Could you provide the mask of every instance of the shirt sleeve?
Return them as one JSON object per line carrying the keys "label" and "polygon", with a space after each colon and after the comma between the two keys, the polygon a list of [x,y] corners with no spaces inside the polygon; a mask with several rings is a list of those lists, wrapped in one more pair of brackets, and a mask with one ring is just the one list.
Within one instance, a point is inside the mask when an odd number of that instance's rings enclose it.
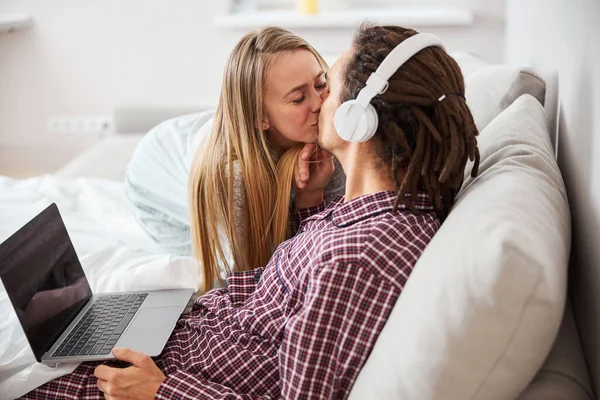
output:
{"label": "shirt sleeve", "polygon": [[335,264],[317,268],[311,267],[312,272],[303,285],[307,290],[297,312],[288,320],[279,354],[282,397],[286,399],[315,398],[323,398],[334,399],[347,397],[355,381],[388,317],[401,289],[384,279],[377,277],[363,267],[356,265]]}
{"label": "shirt sleeve", "polygon": [[188,399],[205,399],[209,400],[226,399],[246,400],[257,399],[269,399],[265,397],[258,397],[236,392],[225,386],[204,379],[185,371],[180,370],[172,374],[168,375],[156,394],[155,399],[168,400],[175,399],[179,399],[183,400]]}

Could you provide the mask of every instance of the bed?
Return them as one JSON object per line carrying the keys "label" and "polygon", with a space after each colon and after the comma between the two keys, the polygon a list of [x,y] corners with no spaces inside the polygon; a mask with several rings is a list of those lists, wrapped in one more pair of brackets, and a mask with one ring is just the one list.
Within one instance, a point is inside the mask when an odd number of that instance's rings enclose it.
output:
{"label": "bed", "polygon": [[[542,197],[547,195],[558,211],[544,227],[553,234],[552,240],[539,244],[559,255],[547,262],[556,278],[549,281],[551,296],[540,300],[541,307],[552,307],[543,312],[534,307],[531,321],[541,321],[537,328],[522,324],[519,315],[500,316],[518,321],[517,327],[542,330],[539,336],[526,335],[516,339],[513,331],[504,333],[491,303],[487,309],[467,309],[469,316],[434,314],[451,306],[433,301],[415,306],[423,291],[444,290],[444,280],[426,287],[432,273],[440,272],[439,266],[457,254],[458,245],[449,238],[460,229],[458,216],[448,224],[458,230],[445,229],[431,249],[425,252],[399,301],[353,389],[351,398],[390,399],[523,399],[591,399],[594,395],[575,320],[587,311],[577,311],[581,301],[575,301],[574,314],[565,291],[570,239],[570,222],[565,190],[556,163],[559,101],[557,71],[550,66],[524,67],[530,63],[509,48],[508,54],[519,67],[490,65],[468,54],[454,53],[467,79],[467,98],[481,131],[503,132],[501,123],[511,124],[518,113],[533,114],[536,122],[526,126],[533,132],[528,149],[509,155],[518,161],[530,155],[546,175],[533,175],[547,181]],[[94,292],[126,290],[199,287],[198,266],[191,258],[166,254],[141,230],[131,212],[122,183],[127,162],[146,127],[164,118],[132,118],[125,112],[125,120],[141,120],[140,125],[125,123],[127,132],[110,136],[54,174],[22,180],[0,177],[0,209],[10,211],[0,214],[0,241],[4,239],[52,201],[58,204]],[[71,371],[75,366],[67,364],[52,368],[35,363],[10,307],[4,290],[0,288],[0,334],[7,345],[0,348],[0,399],[13,399],[44,382]],[[515,1],[509,0],[508,32],[516,36],[522,34],[524,15]],[[465,210],[480,182],[467,179],[459,200]],[[487,169],[493,172],[501,150],[487,142]],[[535,351],[520,361],[519,346],[535,343]],[[474,283],[495,287],[498,281],[492,278]],[[408,321],[413,330],[393,325],[399,320]],[[594,349],[595,339],[588,336],[586,349]],[[498,123],[496,117],[507,110],[513,112]],[[486,349],[475,354],[464,353],[471,344],[473,350]],[[497,264],[500,272],[513,260]],[[449,280],[457,278],[441,271],[440,276]],[[484,371],[481,357],[491,360]],[[558,9],[567,2],[556,0],[554,6]],[[482,324],[490,329],[468,330]],[[508,40],[514,46],[521,46],[520,40]],[[189,110],[169,110],[175,114],[183,114]],[[533,19],[536,12],[532,6],[528,16]],[[507,342],[497,350],[492,344]],[[428,351],[427,357],[419,356],[418,351]],[[427,315],[441,316],[437,322]],[[547,265],[540,265],[543,275]],[[535,46],[533,40],[525,46]],[[526,291],[514,295],[525,296]]]}
{"label": "bed", "polygon": [[[164,254],[147,238],[131,214],[121,182],[99,178],[67,178],[56,174],[21,180],[0,177],[0,208],[11,211],[0,213],[0,240],[5,239],[49,204],[55,202],[58,206],[90,283],[92,290],[97,293],[116,291],[192,287],[197,290],[199,286],[197,265],[192,259]],[[65,364],[54,368],[36,363],[3,288],[0,291],[0,335],[4,344],[0,350],[0,397],[4,399],[16,397],[50,379],[71,371],[76,365]]]}
{"label": "bed", "polygon": [[[95,145],[72,160],[53,174],[21,179],[0,176],[0,223],[0,242],[7,238],[51,203],[56,203],[94,293],[125,291],[190,288],[199,291],[202,275],[194,258],[167,253],[140,227],[124,190],[124,177],[129,162],[142,137],[154,126],[175,116],[201,111],[207,107],[143,107],[119,106],[113,112],[114,134],[103,138]],[[26,338],[19,325],[5,290],[0,282],[0,336],[7,345],[0,347],[0,399],[13,399],[54,378],[71,372],[78,364],[65,364],[53,367],[37,363],[28,346]]]}

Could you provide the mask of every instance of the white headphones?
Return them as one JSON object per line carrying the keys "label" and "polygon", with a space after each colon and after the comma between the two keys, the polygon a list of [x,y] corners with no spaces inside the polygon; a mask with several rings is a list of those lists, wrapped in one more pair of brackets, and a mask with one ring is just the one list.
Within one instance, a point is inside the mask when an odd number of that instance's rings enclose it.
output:
{"label": "white headphones", "polygon": [[365,142],[373,137],[378,127],[378,116],[375,108],[369,103],[376,95],[384,93],[389,85],[388,80],[404,63],[424,48],[434,46],[444,48],[440,38],[432,34],[426,33],[419,33],[406,39],[393,49],[382,62],[375,72],[371,74],[363,88],[355,99],[344,102],[336,111],[334,117],[334,125],[339,136],[343,139],[350,142]]}

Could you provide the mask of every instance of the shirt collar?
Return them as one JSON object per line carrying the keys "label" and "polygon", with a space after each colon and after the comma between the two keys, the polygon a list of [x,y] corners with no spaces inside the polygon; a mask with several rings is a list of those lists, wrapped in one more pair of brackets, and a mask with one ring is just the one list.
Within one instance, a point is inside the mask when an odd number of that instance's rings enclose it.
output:
{"label": "shirt collar", "polygon": [[[366,194],[346,203],[342,203],[342,198],[336,198],[332,205],[332,221],[335,226],[347,226],[380,213],[391,211],[397,196],[397,191],[382,191],[374,193]],[[417,194],[417,200],[413,202],[415,209],[424,212],[430,212],[434,210],[431,202],[426,192],[420,191]],[[408,208],[403,203],[399,203],[397,210],[404,210]],[[410,193],[405,196],[410,197]]]}

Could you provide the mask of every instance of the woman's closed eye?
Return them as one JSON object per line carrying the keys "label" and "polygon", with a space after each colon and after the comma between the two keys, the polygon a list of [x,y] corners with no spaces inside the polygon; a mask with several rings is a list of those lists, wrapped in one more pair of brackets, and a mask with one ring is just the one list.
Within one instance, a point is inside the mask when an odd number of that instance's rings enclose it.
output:
{"label": "woman's closed eye", "polygon": [[303,96],[295,100],[292,100],[292,103],[297,104],[301,104],[306,98],[307,97],[303,95]]}
{"label": "woman's closed eye", "polygon": [[[324,82],[316,86],[315,87],[316,91],[320,93],[325,90],[328,86],[328,85],[327,81],[324,81]],[[305,94],[304,96],[303,94],[301,97],[291,101],[293,102],[291,103],[297,104],[301,104],[306,98]]]}

